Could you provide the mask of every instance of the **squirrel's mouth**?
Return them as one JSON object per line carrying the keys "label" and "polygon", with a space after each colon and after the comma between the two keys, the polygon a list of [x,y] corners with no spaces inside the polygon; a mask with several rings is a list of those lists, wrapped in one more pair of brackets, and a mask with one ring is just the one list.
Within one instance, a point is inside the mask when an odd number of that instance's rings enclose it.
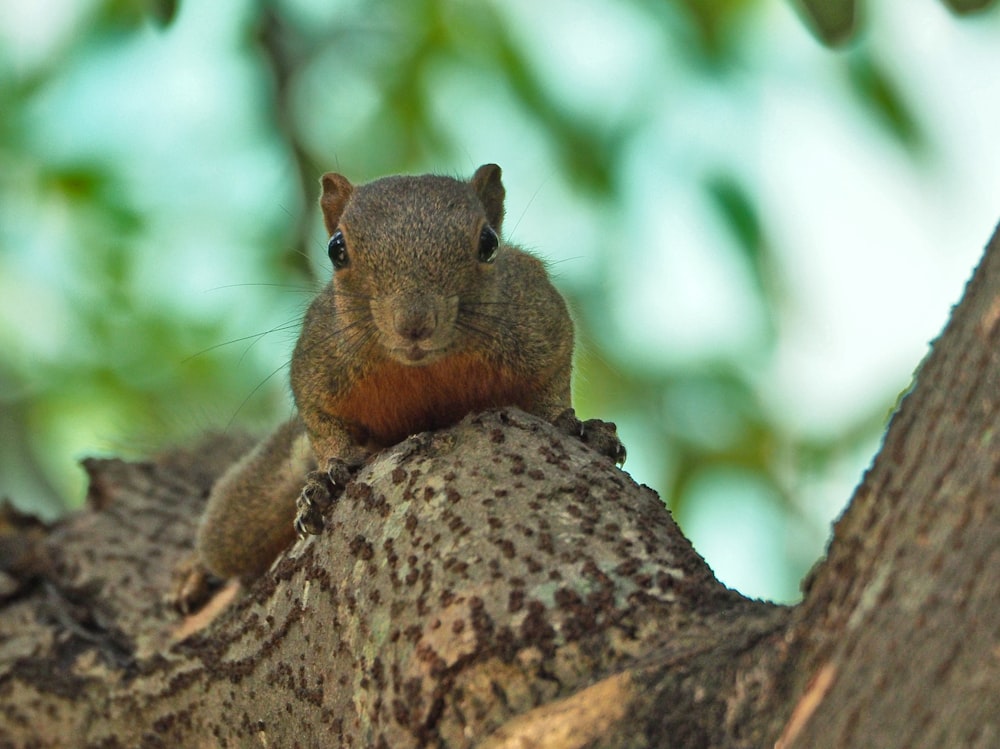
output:
{"label": "squirrel's mouth", "polygon": [[445,353],[445,349],[427,349],[422,347],[418,344],[414,344],[409,346],[403,346],[395,347],[390,350],[390,354],[393,358],[402,363],[413,366],[420,366],[428,364],[442,357]]}

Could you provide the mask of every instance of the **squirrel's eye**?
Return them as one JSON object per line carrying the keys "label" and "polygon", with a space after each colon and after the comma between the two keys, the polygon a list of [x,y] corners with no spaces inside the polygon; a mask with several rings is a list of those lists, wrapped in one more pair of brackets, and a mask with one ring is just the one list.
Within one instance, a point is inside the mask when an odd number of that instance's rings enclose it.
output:
{"label": "squirrel's eye", "polygon": [[478,256],[479,262],[488,263],[492,263],[496,257],[499,245],[499,240],[497,234],[489,225],[483,227],[479,240]]}
{"label": "squirrel's eye", "polygon": [[345,240],[341,231],[337,230],[332,236],[328,244],[328,254],[335,270],[345,267],[348,263],[348,254]]}

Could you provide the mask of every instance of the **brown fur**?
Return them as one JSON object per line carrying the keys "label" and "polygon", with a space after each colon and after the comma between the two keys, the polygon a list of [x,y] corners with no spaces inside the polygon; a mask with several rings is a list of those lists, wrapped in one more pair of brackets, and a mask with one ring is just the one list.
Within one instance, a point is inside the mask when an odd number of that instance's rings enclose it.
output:
{"label": "brown fur", "polygon": [[370,372],[339,398],[328,397],[324,405],[331,413],[336,413],[348,423],[362,425],[367,433],[363,436],[380,446],[392,445],[412,434],[453,424],[469,413],[507,405],[516,405],[529,410],[533,402],[533,382],[517,378],[507,369],[491,365],[484,357],[473,354],[460,354],[423,367],[411,367],[387,360]]}

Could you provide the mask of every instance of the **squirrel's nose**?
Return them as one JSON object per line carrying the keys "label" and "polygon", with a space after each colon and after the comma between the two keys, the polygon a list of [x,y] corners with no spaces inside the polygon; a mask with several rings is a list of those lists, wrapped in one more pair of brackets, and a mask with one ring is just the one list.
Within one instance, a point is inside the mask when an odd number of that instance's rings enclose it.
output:
{"label": "squirrel's nose", "polygon": [[393,321],[395,331],[401,337],[415,343],[428,338],[432,335],[436,327],[436,321],[433,310],[422,304],[409,304],[396,311]]}

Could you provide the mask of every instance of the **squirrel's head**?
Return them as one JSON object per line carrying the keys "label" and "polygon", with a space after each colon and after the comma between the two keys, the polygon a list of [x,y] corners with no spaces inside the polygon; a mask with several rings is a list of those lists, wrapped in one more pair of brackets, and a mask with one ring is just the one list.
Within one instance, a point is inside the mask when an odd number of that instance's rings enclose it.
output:
{"label": "squirrel's head", "polygon": [[392,176],[355,187],[340,173],[323,174],[320,204],[330,240],[328,249],[334,272],[330,287],[341,323],[375,324],[378,341],[389,356],[405,364],[423,365],[462,349],[467,340],[482,335],[482,322],[489,313],[479,307],[498,301],[497,266],[504,262],[505,248],[499,238],[504,212],[504,195],[500,167],[492,163],[480,167],[469,182],[438,176]]}

